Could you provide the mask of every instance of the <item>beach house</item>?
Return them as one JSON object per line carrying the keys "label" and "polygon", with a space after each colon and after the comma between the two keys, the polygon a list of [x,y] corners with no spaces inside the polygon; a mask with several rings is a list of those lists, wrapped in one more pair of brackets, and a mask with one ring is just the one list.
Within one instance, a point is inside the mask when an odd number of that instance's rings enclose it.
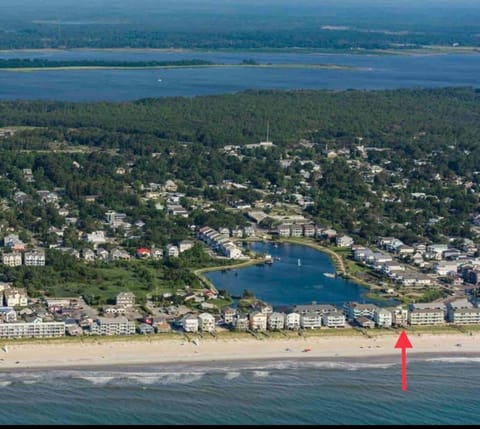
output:
{"label": "beach house", "polygon": [[288,313],[286,316],[285,325],[286,329],[295,330],[296,330],[300,329],[301,325],[301,316],[299,313],[293,312],[292,313]]}
{"label": "beach house", "polygon": [[236,309],[229,307],[224,307],[222,310],[222,316],[225,324],[232,324],[235,316],[236,316],[237,312]]}
{"label": "beach house", "polygon": [[2,258],[2,263],[7,266],[12,267],[16,267],[22,265],[22,256],[20,252],[14,252],[10,253],[3,253]]}
{"label": "beach house", "polygon": [[192,314],[188,314],[183,317],[183,318],[181,322],[183,328],[185,332],[198,332],[199,328],[199,320],[197,316]]}
{"label": "beach house", "polygon": [[215,330],[215,320],[214,316],[208,313],[201,313],[198,317],[198,326],[200,331],[205,332],[214,332]]}
{"label": "beach house", "polygon": [[190,240],[181,240],[178,246],[179,250],[180,254],[181,253],[190,249],[194,246],[194,242]]}
{"label": "beach house", "polygon": [[350,236],[343,234],[339,235],[337,235],[335,240],[336,242],[336,246],[339,247],[350,247],[353,245],[354,241]]}
{"label": "beach house", "polygon": [[360,316],[354,319],[355,324],[363,328],[374,328],[375,326],[375,322],[371,319],[364,316]]}
{"label": "beach house", "polygon": [[256,331],[266,331],[267,329],[267,315],[259,311],[255,312],[253,312],[249,314],[249,326],[251,330]]}
{"label": "beach house", "polygon": [[322,315],[322,324],[327,327],[330,328],[341,328],[345,327],[346,322],[346,318],[344,314],[340,312],[335,310],[330,312],[324,313]]}
{"label": "beach house", "polygon": [[0,317],[1,321],[8,323],[11,322],[15,322],[17,319],[17,312],[11,307],[0,307]]}
{"label": "beach house", "polygon": [[408,321],[408,309],[405,309],[400,306],[398,306],[391,310],[392,316],[392,325],[397,327],[406,326]]}
{"label": "beach house", "polygon": [[316,302],[312,302],[312,304],[300,305],[295,305],[293,310],[301,315],[308,313],[315,313],[320,315],[338,310],[333,306],[329,304],[316,304]]}
{"label": "beach house", "polygon": [[382,308],[376,308],[374,311],[374,316],[373,318],[377,327],[391,327],[392,325],[392,312]]}
{"label": "beach house", "polygon": [[283,313],[278,312],[274,312],[270,314],[269,313],[267,323],[269,331],[270,330],[280,330],[284,329],[285,325],[285,314]]}
{"label": "beach house", "polygon": [[374,304],[362,304],[355,302],[349,302],[344,305],[344,311],[348,319],[349,320],[353,320],[359,317],[365,317],[373,319],[374,313],[377,308]]}
{"label": "beach house", "polygon": [[13,307],[18,306],[22,307],[27,306],[28,300],[27,294],[25,288],[11,288],[4,291],[4,295],[5,305],[8,307]]}
{"label": "beach house", "polygon": [[25,252],[23,256],[25,266],[45,266],[45,253],[43,249],[34,249],[34,250],[26,252]]}
{"label": "beach house", "polygon": [[131,292],[120,292],[116,297],[116,305],[119,306],[127,307],[131,307],[135,305],[135,296],[136,295]]}
{"label": "beach house", "polygon": [[322,324],[322,315],[315,312],[305,312],[305,313],[301,315],[301,318],[300,323],[302,328],[305,329],[313,329],[320,328]]}
{"label": "beach house", "polygon": [[250,328],[249,327],[249,318],[246,316],[237,314],[234,318],[233,321],[233,326],[235,330],[240,331],[245,331]]}

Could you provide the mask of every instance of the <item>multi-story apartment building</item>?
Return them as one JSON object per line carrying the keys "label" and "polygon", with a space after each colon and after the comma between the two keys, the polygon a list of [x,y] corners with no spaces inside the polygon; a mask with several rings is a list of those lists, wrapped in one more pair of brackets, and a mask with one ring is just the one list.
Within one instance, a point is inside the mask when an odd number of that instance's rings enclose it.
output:
{"label": "multi-story apartment building", "polygon": [[54,337],[65,336],[65,322],[49,322],[25,323],[11,322],[13,323],[0,323],[0,338],[11,338],[34,337]]}
{"label": "multi-story apartment building", "polygon": [[125,317],[121,316],[113,318],[105,317],[98,317],[94,323],[90,325],[90,334],[95,335],[131,335],[135,334],[135,323],[129,320]]}

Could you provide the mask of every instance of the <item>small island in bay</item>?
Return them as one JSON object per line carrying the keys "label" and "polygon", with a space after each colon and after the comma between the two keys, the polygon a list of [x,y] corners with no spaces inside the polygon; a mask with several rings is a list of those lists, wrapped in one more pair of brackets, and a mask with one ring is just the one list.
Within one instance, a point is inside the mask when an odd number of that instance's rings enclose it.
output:
{"label": "small island in bay", "polygon": [[362,68],[346,65],[311,63],[313,64],[291,63],[259,63],[253,60],[244,60],[239,63],[216,63],[212,61],[200,59],[192,59],[165,61],[119,61],[91,60],[79,61],[81,60],[68,61],[33,59],[28,58],[26,59],[0,59],[0,71],[30,72],[37,71],[85,70],[94,70],[111,69],[115,70],[146,69],[164,69],[181,68],[204,67],[223,67],[227,68],[234,67],[287,68],[324,69],[354,70]]}

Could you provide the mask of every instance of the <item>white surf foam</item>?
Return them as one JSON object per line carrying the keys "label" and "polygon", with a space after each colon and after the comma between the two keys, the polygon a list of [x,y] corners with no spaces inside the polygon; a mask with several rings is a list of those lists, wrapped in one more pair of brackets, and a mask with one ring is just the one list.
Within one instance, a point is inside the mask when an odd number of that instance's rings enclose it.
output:
{"label": "white surf foam", "polygon": [[104,385],[110,382],[116,378],[112,376],[78,376],[77,378],[85,380],[95,385]]}
{"label": "white surf foam", "polygon": [[270,372],[266,371],[259,371],[257,370],[253,372],[254,377],[258,378],[262,378],[267,377],[270,375]]}
{"label": "white surf foam", "polygon": [[429,362],[436,362],[453,363],[457,363],[474,362],[479,363],[480,361],[480,357],[439,357],[435,358],[431,358],[423,360]]}
{"label": "white surf foam", "polygon": [[230,371],[231,372],[227,372],[226,376],[225,374],[225,379],[230,380],[237,378],[242,374],[240,372],[236,372]]}

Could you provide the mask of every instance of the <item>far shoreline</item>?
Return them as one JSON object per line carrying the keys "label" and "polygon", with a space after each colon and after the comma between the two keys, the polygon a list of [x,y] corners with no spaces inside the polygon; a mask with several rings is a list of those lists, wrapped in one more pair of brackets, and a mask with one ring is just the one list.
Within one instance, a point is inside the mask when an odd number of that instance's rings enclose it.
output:
{"label": "far shoreline", "polygon": [[368,68],[334,64],[313,64],[293,63],[289,64],[279,63],[263,63],[255,64],[230,63],[226,64],[201,64],[179,65],[139,66],[134,65],[128,66],[120,66],[114,65],[110,66],[88,65],[32,67],[0,67],[0,72],[23,73],[50,71],[88,71],[111,70],[156,70],[206,68],[255,68],[278,69],[308,69],[331,70],[359,71],[364,70],[368,70]]}
{"label": "far shoreline", "polygon": [[98,48],[87,47],[71,48],[66,47],[62,48],[31,48],[9,49],[0,49],[0,54],[9,53],[39,53],[74,52],[127,52],[150,53],[237,53],[290,54],[313,54],[336,55],[395,55],[393,56],[403,55],[407,56],[414,55],[436,55],[467,54],[476,54],[480,53],[480,46],[462,46],[427,45],[417,48],[395,49],[397,48],[383,49],[369,49],[357,48],[346,50],[330,48],[288,47],[280,48],[269,47],[255,48],[151,48],[147,47],[139,48],[122,47]]}

